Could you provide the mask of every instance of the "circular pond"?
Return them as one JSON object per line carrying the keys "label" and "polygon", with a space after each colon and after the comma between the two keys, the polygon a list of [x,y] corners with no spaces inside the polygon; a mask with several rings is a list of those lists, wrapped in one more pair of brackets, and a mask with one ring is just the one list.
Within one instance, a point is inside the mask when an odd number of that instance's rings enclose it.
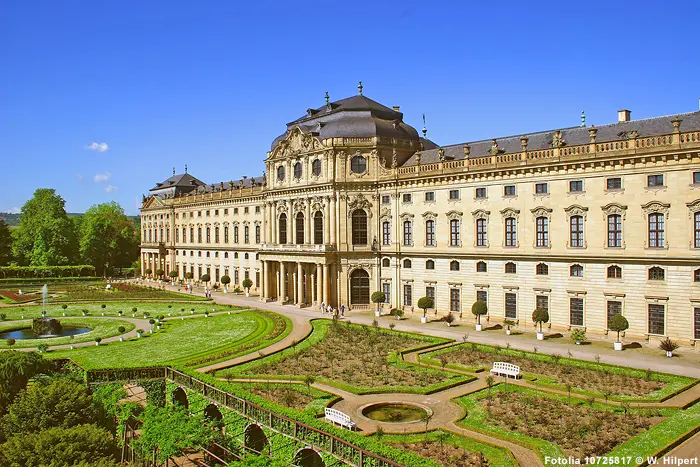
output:
{"label": "circular pond", "polygon": [[369,405],[362,410],[362,415],[372,420],[387,423],[402,423],[418,421],[429,414],[429,410],[416,405],[403,403],[380,403]]}
{"label": "circular pond", "polygon": [[0,333],[0,339],[5,339],[12,338],[16,340],[27,339],[52,338],[69,336],[83,334],[91,331],[91,328],[66,325],[64,325],[58,334],[37,336],[31,328],[24,328],[7,331]]}

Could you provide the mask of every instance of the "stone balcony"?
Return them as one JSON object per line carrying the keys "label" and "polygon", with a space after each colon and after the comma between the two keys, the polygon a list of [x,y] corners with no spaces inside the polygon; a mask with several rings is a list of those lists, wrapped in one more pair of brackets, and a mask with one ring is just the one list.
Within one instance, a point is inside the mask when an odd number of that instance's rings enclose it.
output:
{"label": "stone balcony", "polygon": [[336,252],[336,245],[332,244],[287,244],[265,243],[261,245],[260,250],[270,252],[310,252],[314,253],[332,252]]}

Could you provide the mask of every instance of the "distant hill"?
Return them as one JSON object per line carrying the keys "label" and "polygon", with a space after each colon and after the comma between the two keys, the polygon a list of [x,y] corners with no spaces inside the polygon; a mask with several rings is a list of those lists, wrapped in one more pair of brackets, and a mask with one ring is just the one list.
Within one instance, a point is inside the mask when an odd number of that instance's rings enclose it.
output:
{"label": "distant hill", "polygon": [[[0,212],[0,218],[4,220],[7,225],[11,227],[15,227],[19,225],[20,221],[20,214],[12,213],[8,213]],[[126,216],[138,227],[140,222],[140,216]],[[68,213],[68,217],[80,217],[85,213]]]}

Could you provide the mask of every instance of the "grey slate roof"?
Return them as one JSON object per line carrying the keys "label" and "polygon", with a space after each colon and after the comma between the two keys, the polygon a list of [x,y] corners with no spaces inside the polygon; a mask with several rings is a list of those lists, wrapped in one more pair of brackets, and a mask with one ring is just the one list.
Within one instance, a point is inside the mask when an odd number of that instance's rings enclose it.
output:
{"label": "grey slate roof", "polygon": [[[596,142],[618,141],[622,139],[621,133],[629,131],[637,131],[640,137],[668,134],[673,132],[672,120],[678,118],[682,120],[681,131],[700,129],[700,111],[688,113],[608,124],[597,127]],[[498,147],[505,153],[516,153],[522,151],[520,139],[523,135],[528,137],[528,151],[532,151],[551,148],[556,129],[528,134],[497,138]],[[470,158],[486,156],[492,145],[492,139],[488,139],[447,146],[443,146],[446,158],[456,160],[465,159],[464,145],[470,145]],[[590,140],[588,130],[594,127],[573,127],[561,129],[563,139],[567,147],[588,144]],[[416,158],[419,153],[423,164],[439,161],[437,148],[418,152],[404,162],[403,166],[409,166],[416,165]]]}
{"label": "grey slate roof", "polygon": [[244,188],[250,188],[255,181],[255,186],[259,186],[263,184],[266,177],[260,176],[258,177],[248,177],[244,179],[231,180],[219,182],[213,184],[203,184],[203,188],[199,188],[195,193],[199,194],[204,193],[208,193],[220,191],[223,183],[223,190],[228,190],[231,188],[229,183],[233,183],[233,186],[236,187],[242,186]]}
{"label": "grey slate roof", "polygon": [[204,185],[204,183],[191,175],[187,173],[183,174],[177,174],[172,176],[161,183],[156,184],[156,186],[150,189],[150,191],[159,190],[172,187],[178,187],[182,188],[187,187]]}

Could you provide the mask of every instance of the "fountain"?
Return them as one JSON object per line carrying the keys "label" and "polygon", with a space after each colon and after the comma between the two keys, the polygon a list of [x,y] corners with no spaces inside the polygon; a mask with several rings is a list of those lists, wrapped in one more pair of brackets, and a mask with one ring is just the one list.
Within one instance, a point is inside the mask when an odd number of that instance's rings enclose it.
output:
{"label": "fountain", "polygon": [[46,284],[42,288],[42,318],[34,318],[32,322],[32,332],[38,337],[50,337],[62,335],[62,326],[59,320],[47,317],[46,307],[48,296],[48,288]]}
{"label": "fountain", "polygon": [[413,404],[397,402],[385,402],[381,403],[370,404],[361,409],[361,414],[369,419],[386,423],[402,423],[413,422],[421,420],[432,412],[430,409]]}

